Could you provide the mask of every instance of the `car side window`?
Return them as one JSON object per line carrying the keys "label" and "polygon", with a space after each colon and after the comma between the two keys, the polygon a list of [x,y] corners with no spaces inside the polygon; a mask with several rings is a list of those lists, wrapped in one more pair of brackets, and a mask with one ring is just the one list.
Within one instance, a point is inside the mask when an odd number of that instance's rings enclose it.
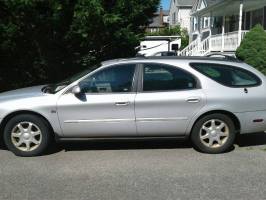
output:
{"label": "car side window", "polygon": [[206,63],[192,63],[191,66],[198,71],[203,74],[221,84],[230,87],[244,87],[255,86],[260,85],[261,81],[255,74],[244,69],[235,67],[234,66],[230,66],[218,64]]}
{"label": "car side window", "polygon": [[173,66],[170,66],[162,64],[144,64],[143,71],[143,91],[165,91],[182,90],[186,90],[193,89],[197,88],[197,81],[194,76],[187,72],[183,70]]}
{"label": "car side window", "polygon": [[115,92],[115,93],[119,92],[120,93],[131,92],[132,90],[132,86],[135,69],[135,64],[121,64],[123,65],[118,65],[106,68],[95,73],[81,81],[79,84],[83,93],[110,93]]}

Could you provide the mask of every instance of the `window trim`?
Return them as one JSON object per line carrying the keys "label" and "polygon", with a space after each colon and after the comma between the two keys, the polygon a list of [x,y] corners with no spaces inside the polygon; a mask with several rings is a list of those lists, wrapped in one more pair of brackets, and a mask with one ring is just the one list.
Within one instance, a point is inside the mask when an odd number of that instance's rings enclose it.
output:
{"label": "window trim", "polygon": [[85,76],[83,79],[79,80],[77,84],[80,85],[80,81],[81,82],[85,79],[90,77],[97,73],[112,67],[117,67],[121,65],[134,65],[135,67],[134,73],[133,75],[131,89],[132,89],[131,92],[102,92],[96,93],[90,92],[86,92],[83,94],[90,95],[103,95],[120,94],[133,94],[137,92],[137,86],[139,70],[139,64],[137,63],[115,63],[117,64],[107,65],[109,66],[104,66],[101,68],[99,68]]}
{"label": "window trim", "polygon": [[[248,88],[257,87],[263,84],[261,78],[254,73],[249,70],[239,67],[232,65],[222,64],[216,63],[198,62],[192,62],[188,64],[190,65],[190,67],[197,71],[199,73],[213,81],[217,82],[217,83],[226,87],[233,88]],[[241,71],[246,72],[250,75],[254,77],[258,82],[258,83],[250,85],[244,85],[236,86],[238,85],[232,86],[230,86],[223,83],[219,82],[216,80],[207,75],[196,69],[196,67],[192,65],[196,65],[198,64],[206,64],[210,65],[211,64],[217,66],[221,66],[231,68],[236,70],[240,70]]]}
{"label": "window trim", "polygon": [[[146,63],[141,63],[139,66],[139,76],[137,92],[140,93],[149,93],[166,92],[174,92],[189,91],[201,89],[201,83],[199,79],[193,74],[192,73],[177,66],[163,63],[151,62],[144,62]],[[175,68],[184,72],[192,76],[196,81],[196,87],[191,89],[187,89],[171,90],[159,90],[147,91],[143,91],[143,81],[144,81],[143,77],[144,73],[143,74],[145,64],[163,65],[168,67]]]}

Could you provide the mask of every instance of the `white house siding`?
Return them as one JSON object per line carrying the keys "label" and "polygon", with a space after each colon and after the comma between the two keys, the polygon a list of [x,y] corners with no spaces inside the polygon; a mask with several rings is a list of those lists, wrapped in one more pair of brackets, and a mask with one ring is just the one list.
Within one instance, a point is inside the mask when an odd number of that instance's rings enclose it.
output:
{"label": "white house siding", "polygon": [[176,6],[175,1],[172,0],[170,5],[169,14],[169,22],[170,26],[175,26],[177,24],[177,20],[176,15],[177,17],[178,10]]}
{"label": "white house siding", "polygon": [[182,28],[184,28],[188,30],[189,33],[190,31],[190,14],[191,8],[181,8],[179,9],[178,18],[178,22]]}
{"label": "white house siding", "polygon": [[182,0],[172,0],[170,4],[169,19],[169,23],[171,27],[178,25],[182,26],[181,27],[181,28],[186,29],[189,31],[190,31],[190,13],[192,8],[192,4],[193,0],[186,0],[188,1]]}

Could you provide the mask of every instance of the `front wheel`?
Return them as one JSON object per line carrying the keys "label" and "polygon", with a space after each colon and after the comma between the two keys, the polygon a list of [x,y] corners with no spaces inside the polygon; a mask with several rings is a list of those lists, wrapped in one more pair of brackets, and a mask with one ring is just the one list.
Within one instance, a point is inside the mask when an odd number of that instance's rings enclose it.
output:
{"label": "front wheel", "polygon": [[194,126],[192,130],[191,136],[192,144],[193,142],[195,148],[202,152],[215,154],[216,153],[222,153],[228,151],[233,146],[235,138],[236,133],[235,132],[235,127],[233,122],[229,116],[222,114],[210,114],[198,120]]}
{"label": "front wheel", "polygon": [[23,156],[27,157],[34,156],[38,156],[44,153],[48,146],[50,139],[51,132],[49,126],[45,120],[38,116],[27,114],[22,114],[14,117],[9,120],[4,130],[4,141],[8,149],[18,156]]}

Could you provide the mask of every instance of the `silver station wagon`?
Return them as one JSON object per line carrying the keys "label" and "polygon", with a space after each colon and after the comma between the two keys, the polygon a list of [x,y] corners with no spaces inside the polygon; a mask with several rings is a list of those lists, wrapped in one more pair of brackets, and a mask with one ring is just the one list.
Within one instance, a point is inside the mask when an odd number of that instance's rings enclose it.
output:
{"label": "silver station wagon", "polygon": [[1,140],[3,139],[8,149],[18,156],[35,156],[43,154],[48,147],[52,140],[103,139],[112,138],[116,139],[157,138],[189,138],[197,150],[207,153],[221,153],[229,150],[234,143],[236,135],[262,131],[266,130],[266,81],[264,75],[247,64],[233,59],[197,57],[151,57],[149,58],[140,58],[113,60],[104,62],[94,70],[87,70],[64,81],[53,85],[38,86],[0,93],[0,102]]}

